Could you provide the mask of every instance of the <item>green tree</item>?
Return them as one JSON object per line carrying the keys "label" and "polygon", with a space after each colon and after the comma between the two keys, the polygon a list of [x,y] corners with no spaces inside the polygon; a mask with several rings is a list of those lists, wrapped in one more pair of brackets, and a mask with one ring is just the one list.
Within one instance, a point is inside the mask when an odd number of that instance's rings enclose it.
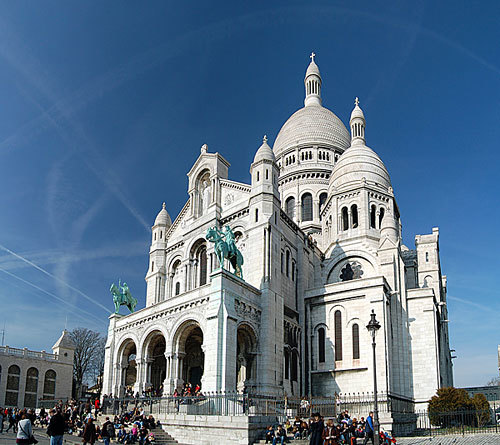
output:
{"label": "green tree", "polygon": [[433,425],[440,426],[444,426],[451,423],[464,422],[463,417],[458,413],[473,410],[474,406],[471,401],[467,392],[465,389],[450,387],[446,387],[438,389],[436,395],[431,398],[428,409],[430,420]]}
{"label": "green tree", "polygon": [[485,395],[481,393],[475,393],[471,401],[474,407],[475,411],[476,426],[481,427],[489,423],[490,419],[490,406]]}

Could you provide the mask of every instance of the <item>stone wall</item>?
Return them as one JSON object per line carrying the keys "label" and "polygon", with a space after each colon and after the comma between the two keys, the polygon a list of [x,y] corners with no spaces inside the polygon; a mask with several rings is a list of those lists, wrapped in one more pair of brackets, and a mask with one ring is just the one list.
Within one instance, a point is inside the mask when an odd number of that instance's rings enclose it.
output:
{"label": "stone wall", "polygon": [[276,417],[266,416],[214,416],[173,414],[158,417],[162,424],[162,428],[180,443],[202,445],[219,445],[229,443],[243,445],[251,444],[264,436],[265,430],[268,426],[277,422]]}

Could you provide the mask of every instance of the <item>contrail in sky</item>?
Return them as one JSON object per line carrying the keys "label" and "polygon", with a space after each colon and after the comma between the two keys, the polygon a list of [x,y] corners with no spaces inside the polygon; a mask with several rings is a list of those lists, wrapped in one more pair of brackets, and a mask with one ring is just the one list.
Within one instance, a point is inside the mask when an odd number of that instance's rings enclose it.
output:
{"label": "contrail in sky", "polygon": [[95,300],[91,297],[69,284],[34,263],[20,255],[12,251],[6,247],[0,244],[0,248],[24,262],[25,262],[46,275],[52,278],[66,286],[70,289],[82,296],[89,301],[93,303],[101,308],[109,314],[110,312],[108,308],[107,308],[99,302]]}
{"label": "contrail in sky", "polygon": [[[96,322],[93,320],[96,320],[102,325],[102,320],[100,320],[93,314],[85,310],[78,307],[58,296],[22,278],[17,275],[12,273],[5,270],[0,267],[0,271],[38,290],[39,291],[44,293],[70,307],[76,310],[75,315],[88,321]],[[82,312],[92,317],[92,321],[89,317],[83,317],[81,314]]]}

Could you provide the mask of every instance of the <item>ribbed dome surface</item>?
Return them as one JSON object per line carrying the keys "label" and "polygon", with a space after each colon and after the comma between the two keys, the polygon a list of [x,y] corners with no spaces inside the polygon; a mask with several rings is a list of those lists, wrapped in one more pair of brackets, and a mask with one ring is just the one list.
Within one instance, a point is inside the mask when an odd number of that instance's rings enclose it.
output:
{"label": "ribbed dome surface", "polygon": [[285,123],[282,127],[276,139],[273,149],[277,158],[282,151],[292,146],[299,144],[323,144],[344,149],[348,148],[350,144],[350,135],[343,123],[336,115],[329,110],[321,106],[306,106],[295,112]]}
{"label": "ribbed dome surface", "polygon": [[333,170],[330,180],[330,185],[340,190],[361,181],[365,178],[368,184],[376,184],[382,187],[387,191],[391,184],[389,174],[385,166],[379,156],[371,149],[362,143],[358,145],[354,145],[347,149],[340,157]]}
{"label": "ribbed dome surface", "polygon": [[273,161],[275,160],[275,157],[273,152],[267,142],[267,137],[265,137],[263,142],[262,144],[256,153],[255,157],[254,158],[254,163],[255,163],[261,160],[265,159]]}
{"label": "ribbed dome surface", "polygon": [[171,224],[171,219],[165,207],[165,203],[163,203],[163,205],[162,209],[158,214],[155,220],[154,226],[159,225],[170,226]]}

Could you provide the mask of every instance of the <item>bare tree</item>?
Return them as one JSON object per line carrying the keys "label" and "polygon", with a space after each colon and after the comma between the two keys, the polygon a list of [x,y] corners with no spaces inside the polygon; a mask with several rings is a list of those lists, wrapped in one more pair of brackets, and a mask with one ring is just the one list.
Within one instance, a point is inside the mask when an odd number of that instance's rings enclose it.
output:
{"label": "bare tree", "polygon": [[75,383],[75,390],[76,396],[80,396],[81,389],[84,382],[86,383],[93,378],[93,368],[99,360],[99,357],[104,354],[104,346],[105,342],[99,332],[93,331],[86,328],[76,328],[70,332],[70,336],[74,343],[76,348],[75,350],[73,374]]}
{"label": "bare tree", "polygon": [[500,386],[500,377],[497,377],[493,378],[489,381],[488,381],[486,385],[489,386]]}

